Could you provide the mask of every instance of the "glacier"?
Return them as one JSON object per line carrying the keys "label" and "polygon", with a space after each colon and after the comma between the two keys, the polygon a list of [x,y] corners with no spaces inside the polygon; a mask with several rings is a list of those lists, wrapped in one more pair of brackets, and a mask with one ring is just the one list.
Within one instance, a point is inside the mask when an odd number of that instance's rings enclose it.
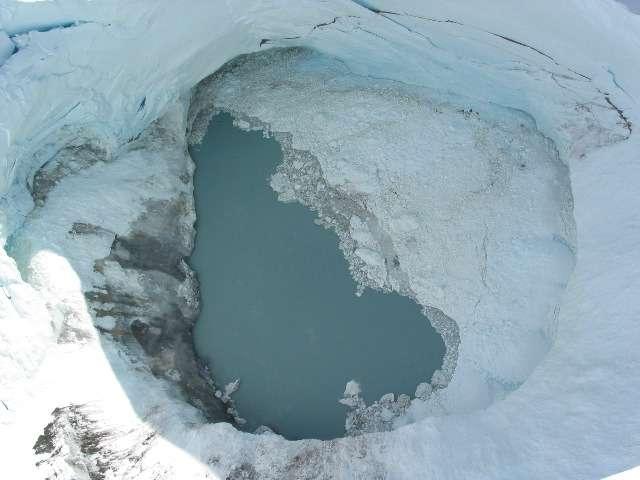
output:
{"label": "glacier", "polygon": [[[639,178],[640,17],[613,0],[521,3],[505,0],[474,2],[247,0],[237,2],[185,1],[62,0],[29,2],[0,1],[0,391],[1,473],[17,478],[599,478],[630,470],[640,464],[639,366],[640,212]],[[291,442],[267,431],[254,435],[234,430],[228,412],[214,400],[190,344],[190,329],[198,311],[197,282],[186,261],[194,243],[193,164],[186,151],[215,111],[230,111],[242,128],[263,130],[283,143],[285,162],[271,184],[283,199],[301,201],[337,232],[354,278],[364,286],[397,291],[423,304],[448,343],[445,366],[389,426],[331,441],[305,440]],[[307,165],[312,173],[298,176],[298,165]],[[319,186],[334,195],[316,195]]]}

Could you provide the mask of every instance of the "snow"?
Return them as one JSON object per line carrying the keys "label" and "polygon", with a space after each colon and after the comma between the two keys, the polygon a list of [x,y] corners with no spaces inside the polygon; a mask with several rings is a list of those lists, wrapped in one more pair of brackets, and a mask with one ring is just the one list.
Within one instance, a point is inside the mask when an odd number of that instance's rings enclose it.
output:
{"label": "snow", "polygon": [[15,46],[9,37],[6,32],[0,31],[0,66],[13,54],[15,50]]}
{"label": "snow", "polygon": [[[4,471],[16,478],[39,478],[56,473],[63,478],[81,478],[97,459],[109,465],[106,478],[275,478],[324,476],[338,478],[601,478],[639,465],[640,337],[640,212],[639,111],[640,18],[612,0],[515,2],[504,0],[465,2],[369,1],[368,6],[395,13],[377,14],[351,1],[326,1],[156,2],[58,0],[37,2],[4,1],[0,14],[0,60],[9,35],[18,52],[0,62],[0,244],[0,440]],[[246,102],[241,111],[291,136],[293,147],[315,152],[330,183],[368,196],[386,240],[382,246],[367,222],[355,218],[348,228],[363,245],[363,269],[371,259],[372,282],[385,281],[379,260],[392,244],[407,267],[408,283],[426,304],[442,308],[461,326],[460,361],[440,404],[414,401],[397,430],[328,442],[288,442],[277,435],[248,435],[225,424],[207,424],[200,413],[107,336],[99,333],[83,294],[99,279],[93,262],[108,255],[114,235],[127,233],[148,198],[171,198],[185,187],[176,186],[174,164],[183,147],[185,96],[198,82],[235,56],[273,46],[308,46],[342,65],[336,72],[348,77],[343,93],[322,88],[299,98],[293,76],[259,102]],[[449,231],[443,218],[436,230],[433,256],[416,255],[397,247],[411,234],[424,244],[416,251],[427,254],[422,205],[435,217],[451,209],[446,200],[473,188],[483,164],[471,155],[446,157],[460,168],[434,164],[441,181],[420,187],[419,148],[434,148],[415,125],[437,129],[437,151],[445,154],[447,133],[465,153],[474,148],[461,140],[470,123],[488,121],[493,146],[513,134],[521,121],[528,133],[518,138],[544,169],[515,183],[511,196],[491,198],[493,232],[501,240],[486,244],[493,260],[485,273],[496,290],[490,308],[474,319],[468,307],[482,289],[478,266],[476,211],[456,218]],[[67,145],[97,144],[107,159],[66,175],[51,189],[43,206],[37,205],[25,185],[42,165]],[[64,415],[85,421],[88,429],[105,428],[107,447],[84,457],[66,417],[60,415],[59,456],[36,456],[32,448],[56,408],[80,405]],[[530,198],[557,198],[549,192],[563,166],[555,162],[541,135],[553,141],[571,185],[575,237],[556,208],[562,201],[531,202],[531,222],[515,207]],[[449,112],[441,125],[397,94],[399,82],[406,91],[480,113],[482,121]],[[162,115],[167,121],[167,138],[127,143]],[[396,177],[408,202],[416,198],[422,203],[404,209],[384,196],[385,187]],[[69,232],[78,221],[102,226],[100,233],[75,238]],[[133,291],[140,286],[140,278],[124,271],[110,273]],[[487,378],[498,378],[515,387],[487,389]],[[394,153],[379,147],[402,135],[408,141],[394,143]],[[230,107],[238,91],[220,91]],[[312,78],[323,65],[309,64],[305,74]],[[560,232],[567,242],[540,241]],[[343,101],[353,109],[351,118],[338,108]],[[369,89],[353,93],[356,78]],[[545,331],[543,343],[529,332]],[[376,167],[383,172],[381,183],[374,180]],[[101,329],[113,327],[103,316]],[[380,87],[388,96],[371,94]]]}

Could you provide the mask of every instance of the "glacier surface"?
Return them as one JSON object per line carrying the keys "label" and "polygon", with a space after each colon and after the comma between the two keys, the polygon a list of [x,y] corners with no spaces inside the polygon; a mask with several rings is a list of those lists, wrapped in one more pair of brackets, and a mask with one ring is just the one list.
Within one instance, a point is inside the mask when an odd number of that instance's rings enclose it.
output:
{"label": "glacier surface", "polygon": [[[611,0],[521,3],[504,0],[475,2],[303,1],[178,2],[65,0],[30,2],[6,0],[0,4],[0,440],[2,472],[17,478],[356,478],[600,478],[639,465],[640,337],[640,276],[639,113],[640,17]],[[207,397],[210,385],[198,379],[199,363],[188,352],[190,327],[197,313],[197,286],[186,261],[193,244],[192,164],[186,145],[214,110],[230,110],[242,125],[274,133],[289,152],[272,185],[284,199],[304,202],[337,231],[354,276],[363,286],[397,290],[437,313],[449,335],[446,379],[438,378],[395,419],[394,429],[324,442],[309,440],[290,442],[266,431],[259,435],[237,432],[229,423],[207,421],[226,417]],[[294,166],[307,162],[314,176],[296,176]],[[311,193],[319,184],[337,194],[328,197]]]}

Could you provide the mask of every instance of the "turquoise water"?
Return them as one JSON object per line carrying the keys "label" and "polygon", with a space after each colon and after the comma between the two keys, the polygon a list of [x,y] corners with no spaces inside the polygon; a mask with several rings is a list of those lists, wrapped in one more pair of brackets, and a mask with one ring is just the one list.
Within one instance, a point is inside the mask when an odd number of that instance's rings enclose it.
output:
{"label": "turquoise water", "polygon": [[261,425],[267,425],[288,438],[334,438],[343,435],[346,408],[338,403],[348,380],[355,379],[361,384],[363,397],[370,403],[388,392],[413,394],[418,383],[429,380],[434,370],[440,367],[445,349],[443,341],[413,301],[395,294],[385,294],[367,289],[360,298],[355,295],[356,286],[348,271],[347,263],[339,249],[336,234],[315,224],[313,213],[299,203],[280,203],[268,180],[282,159],[281,147],[275,140],[264,138],[261,132],[244,132],[234,127],[229,115],[214,116],[202,145],[192,148],[191,155],[196,163],[195,192],[197,215],[197,239],[191,263],[199,278],[201,291],[201,314],[194,333],[196,351],[208,362],[215,380],[221,386],[240,377],[241,387],[233,396],[240,416],[247,420],[246,429],[250,431]]}

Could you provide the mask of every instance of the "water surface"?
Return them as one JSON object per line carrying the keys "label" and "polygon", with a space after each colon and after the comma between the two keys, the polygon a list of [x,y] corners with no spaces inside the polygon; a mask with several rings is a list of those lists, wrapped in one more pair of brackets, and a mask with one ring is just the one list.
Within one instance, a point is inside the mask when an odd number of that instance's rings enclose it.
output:
{"label": "water surface", "polygon": [[445,348],[443,341],[414,302],[405,297],[368,290],[360,297],[355,296],[356,286],[348,271],[347,263],[339,249],[336,234],[315,224],[313,213],[299,203],[280,203],[268,180],[282,160],[281,146],[274,140],[264,138],[261,132],[245,132],[234,127],[229,115],[218,115],[212,121],[203,143],[190,151],[196,164],[195,191],[197,218],[197,239],[191,263],[199,278],[201,291],[201,314],[195,329],[195,346],[200,355],[207,360],[218,386],[240,378],[242,385],[234,397],[239,414],[248,421],[246,428],[251,431],[264,423],[288,438],[334,438],[343,435],[346,408],[338,403],[347,382],[353,378],[361,383],[363,396],[368,404],[388,392],[413,394],[418,383],[429,380],[434,370],[441,366]]}

